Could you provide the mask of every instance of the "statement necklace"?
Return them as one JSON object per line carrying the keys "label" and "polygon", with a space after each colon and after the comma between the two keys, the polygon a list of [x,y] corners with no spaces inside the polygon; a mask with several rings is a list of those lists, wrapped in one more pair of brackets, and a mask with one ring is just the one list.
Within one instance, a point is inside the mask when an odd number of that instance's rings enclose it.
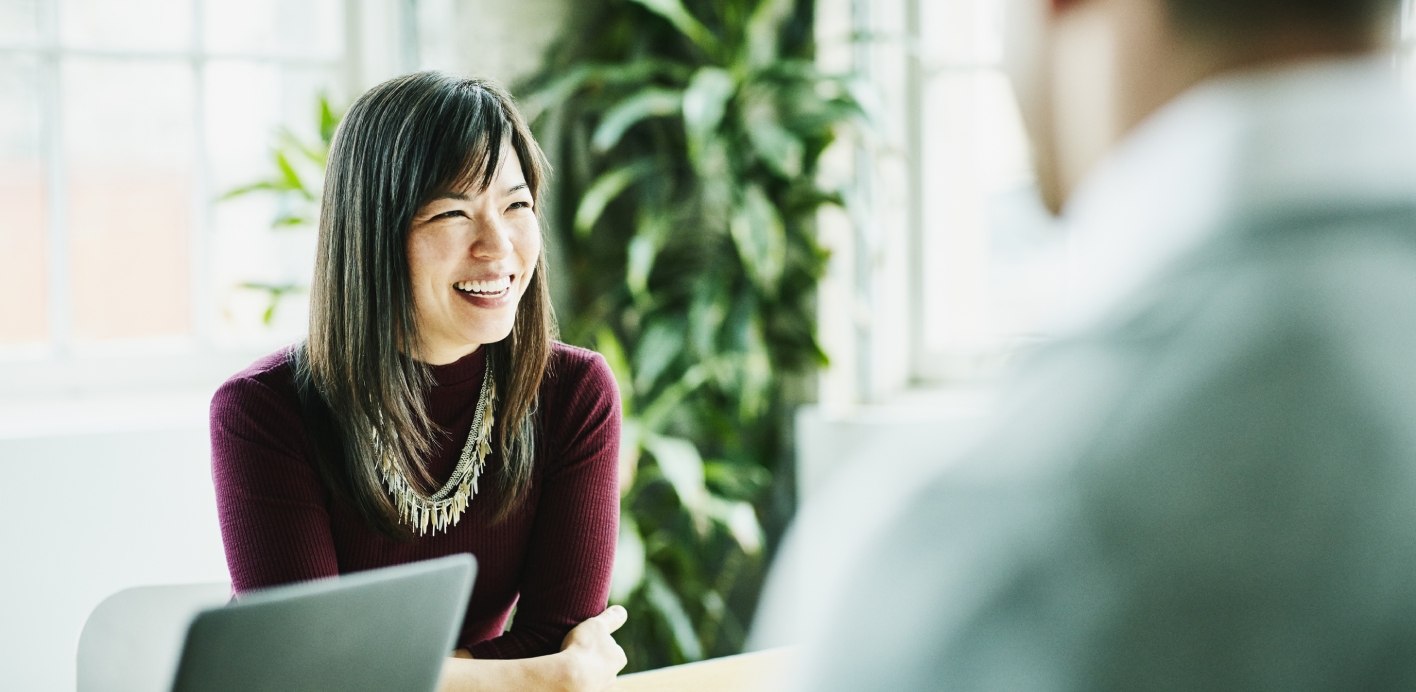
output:
{"label": "statement necklace", "polygon": [[404,474],[389,455],[380,450],[380,472],[383,482],[393,499],[403,523],[425,536],[430,527],[434,534],[439,530],[446,531],[457,524],[469,503],[478,491],[478,480],[484,469],[486,457],[491,451],[490,441],[496,392],[490,365],[487,366],[472,425],[455,470],[444,486],[431,496],[425,496],[411,485]]}

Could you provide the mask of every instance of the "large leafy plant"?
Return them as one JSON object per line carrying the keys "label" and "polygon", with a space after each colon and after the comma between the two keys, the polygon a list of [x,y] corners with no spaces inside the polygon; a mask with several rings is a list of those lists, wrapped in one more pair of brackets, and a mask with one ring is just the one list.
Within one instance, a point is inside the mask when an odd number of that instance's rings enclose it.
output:
{"label": "large leafy plant", "polygon": [[580,5],[578,27],[551,56],[543,71],[517,92],[558,169],[553,230],[566,259],[569,303],[561,306],[566,338],[604,353],[619,379],[625,414],[622,526],[612,599],[630,607],[631,621],[618,635],[635,670],[738,652],[756,602],[767,554],[792,508],[789,411],[809,390],[809,374],[826,360],[815,336],[813,292],[827,260],[813,233],[815,213],[824,204],[841,204],[841,196],[817,183],[817,162],[842,125],[865,118],[851,80],[819,73],[813,61],[812,2],[804,0],[590,0]]}

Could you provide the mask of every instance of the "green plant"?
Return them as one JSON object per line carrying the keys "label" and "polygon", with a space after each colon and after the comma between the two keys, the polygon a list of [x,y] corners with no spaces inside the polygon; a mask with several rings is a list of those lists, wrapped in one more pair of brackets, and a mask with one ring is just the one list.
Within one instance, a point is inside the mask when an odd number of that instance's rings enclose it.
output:
{"label": "green plant", "polygon": [[[223,201],[255,194],[270,194],[276,196],[277,210],[270,226],[277,231],[296,232],[310,232],[317,226],[322,183],[330,144],[342,114],[333,107],[326,96],[319,95],[316,109],[316,141],[306,141],[287,128],[276,130],[276,142],[270,150],[275,169],[269,177],[227,191],[218,200]],[[266,293],[268,300],[262,319],[266,325],[272,322],[281,299],[288,295],[306,292],[309,287],[296,283],[244,282],[239,287]]]}
{"label": "green plant", "polygon": [[[738,652],[743,644],[767,559],[793,505],[789,419],[792,408],[808,396],[811,372],[826,361],[815,337],[813,292],[827,258],[814,239],[814,217],[821,205],[841,203],[841,196],[817,184],[817,161],[843,124],[868,124],[850,78],[820,74],[813,65],[812,0],[578,0],[581,20],[549,58],[543,71],[516,92],[558,168],[548,221],[566,260],[562,276],[572,300],[560,305],[567,340],[600,350],[619,379],[625,414],[622,458],[627,474],[612,600],[630,606],[631,622],[616,635],[630,655],[630,671]],[[306,229],[315,222],[325,156],[339,116],[322,97],[318,108],[320,141],[309,144],[282,130],[272,151],[275,174],[227,193],[225,199],[259,192],[279,196],[274,228]],[[271,294],[268,322],[281,296],[302,286],[250,284]]]}
{"label": "green plant", "polygon": [[814,218],[821,205],[842,203],[839,194],[817,183],[817,161],[842,124],[866,121],[851,79],[818,73],[812,58],[813,3],[808,0],[596,0],[579,4],[577,27],[522,92],[522,102],[558,169],[554,227],[566,259],[569,304],[562,305],[566,338],[604,353],[619,379],[625,410],[624,464],[636,473],[623,498],[622,525],[612,600],[628,605],[632,619],[617,637],[629,653],[631,671],[737,652],[743,643],[772,544],[793,508],[789,415],[809,391],[809,374],[827,361],[815,338],[813,292],[827,259],[814,236]]}

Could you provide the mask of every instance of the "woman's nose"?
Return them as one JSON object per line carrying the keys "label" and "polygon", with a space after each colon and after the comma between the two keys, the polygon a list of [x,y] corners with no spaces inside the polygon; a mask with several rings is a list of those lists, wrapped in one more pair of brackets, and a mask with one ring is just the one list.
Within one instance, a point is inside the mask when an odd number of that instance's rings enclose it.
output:
{"label": "woman's nose", "polygon": [[511,240],[511,227],[497,215],[488,214],[479,219],[480,223],[476,224],[477,228],[472,244],[471,251],[474,256],[485,259],[500,259],[510,254],[513,248]]}

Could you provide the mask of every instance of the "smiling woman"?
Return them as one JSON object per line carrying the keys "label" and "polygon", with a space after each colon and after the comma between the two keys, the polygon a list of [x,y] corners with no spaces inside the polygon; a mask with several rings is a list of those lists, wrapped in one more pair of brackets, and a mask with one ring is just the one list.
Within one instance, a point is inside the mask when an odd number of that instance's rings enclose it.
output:
{"label": "smiling woman", "polygon": [[[470,551],[479,559],[479,574],[459,641],[463,660],[449,660],[444,681],[446,689],[600,689],[625,662],[609,633],[624,619],[621,608],[605,612],[618,518],[617,459],[620,417],[616,384],[603,359],[591,352],[556,343],[536,208],[544,178],[544,158],[507,93],[486,82],[420,72],[377,86],[353,104],[333,142],[328,160],[307,342],[265,357],[227,382],[213,399],[211,419],[214,476],[228,562],[237,592]],[[502,631],[515,604],[515,625]]]}
{"label": "smiling woman", "polygon": [[[443,191],[416,212],[408,238],[408,261],[422,328],[421,343],[423,359],[435,365],[455,361],[479,344],[498,341],[511,331],[517,312],[518,299],[530,286],[541,253],[540,230],[533,204],[533,197],[519,155],[509,146],[500,154],[504,162],[486,190],[472,190],[474,182],[464,183],[463,189]],[[502,232],[486,234],[480,231],[487,227],[498,227]]]}

